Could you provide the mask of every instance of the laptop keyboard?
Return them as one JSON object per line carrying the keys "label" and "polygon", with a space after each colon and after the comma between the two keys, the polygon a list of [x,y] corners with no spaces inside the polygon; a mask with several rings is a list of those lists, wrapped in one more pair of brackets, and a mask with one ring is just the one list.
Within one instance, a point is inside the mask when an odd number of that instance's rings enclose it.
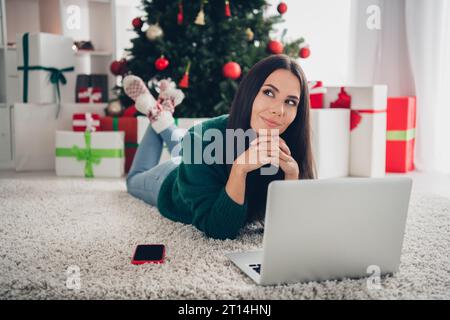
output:
{"label": "laptop keyboard", "polygon": [[249,266],[255,271],[259,274],[260,274],[261,264],[250,264]]}

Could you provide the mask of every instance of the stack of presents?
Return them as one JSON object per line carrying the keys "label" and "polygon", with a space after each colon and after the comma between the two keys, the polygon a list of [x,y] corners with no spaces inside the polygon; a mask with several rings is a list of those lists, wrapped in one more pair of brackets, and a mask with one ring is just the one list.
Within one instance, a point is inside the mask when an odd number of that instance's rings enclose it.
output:
{"label": "stack of presents", "polygon": [[[106,74],[80,74],[72,47],[73,39],[64,36],[42,33],[29,33],[17,38],[17,53],[19,88],[19,103],[14,104],[14,142],[16,171],[54,170],[58,176],[111,177],[121,177],[129,171],[138,146],[149,125],[149,118],[132,113],[128,116],[114,117],[106,116],[108,96],[108,82]],[[191,126],[206,119],[175,119],[178,126],[187,130]],[[165,144],[161,161],[167,160],[171,157]]]}
{"label": "stack of presents", "polygon": [[[76,68],[72,38],[36,32],[19,37],[17,43],[19,86],[21,103],[16,103],[14,109],[15,163],[17,171],[46,170],[55,170],[58,176],[107,177],[121,177],[129,170],[138,147],[149,125],[149,118],[133,115],[116,117],[106,116],[107,98],[107,75],[80,75]],[[413,161],[415,122],[415,97],[388,97],[385,85],[326,87],[318,81],[309,83],[311,100],[312,137],[314,157],[319,178],[327,178],[353,176],[372,177],[382,176],[387,172],[407,172],[414,169]],[[181,118],[175,120],[179,127],[185,130],[207,118],[193,119]],[[171,158],[165,145],[160,163]]]}
{"label": "stack of presents", "polygon": [[313,151],[319,178],[327,178],[351,176],[366,177],[379,177],[384,176],[386,172],[396,172],[405,173],[414,169],[415,118],[416,112],[415,97],[388,97],[386,85],[324,87],[320,81],[311,81],[309,85],[311,98],[310,102],[311,110]]}

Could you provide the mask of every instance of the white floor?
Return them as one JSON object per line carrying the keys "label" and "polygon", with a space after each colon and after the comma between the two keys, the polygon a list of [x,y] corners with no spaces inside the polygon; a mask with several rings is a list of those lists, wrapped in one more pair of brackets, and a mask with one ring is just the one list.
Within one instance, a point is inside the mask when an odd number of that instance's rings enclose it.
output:
{"label": "white floor", "polygon": [[[235,240],[222,241],[210,238],[191,225],[174,222],[162,216],[157,209],[127,194],[124,179],[91,179],[58,177],[52,172],[17,173],[10,171],[0,173],[0,299],[259,299],[450,299],[450,203],[450,177],[415,173],[409,174],[415,181],[409,209],[400,268],[394,276],[380,279],[380,289],[369,288],[367,278],[333,281],[301,283],[289,285],[262,287],[256,285],[228,260],[226,253],[259,250],[264,237],[260,227],[253,225],[246,226]],[[163,243],[167,249],[166,262],[161,265],[145,265],[137,267],[130,263],[136,245],[142,243]],[[80,280],[80,290],[74,290],[67,283],[74,285],[75,271]]]}
{"label": "white floor", "polygon": [[417,192],[428,193],[434,194],[446,197],[450,199],[450,175],[438,174],[424,173],[416,171],[405,174],[387,174],[390,176],[397,176],[395,175],[408,176],[413,178],[413,192]]}
{"label": "white floor", "polygon": [[[388,176],[410,176],[413,180],[413,192],[417,192],[428,193],[434,194],[446,197],[450,199],[450,175],[426,173],[415,171],[405,174],[388,174]],[[56,174],[52,171],[30,172],[16,172],[13,170],[0,170],[0,178],[15,177],[17,178],[22,177],[34,177],[51,176]]]}

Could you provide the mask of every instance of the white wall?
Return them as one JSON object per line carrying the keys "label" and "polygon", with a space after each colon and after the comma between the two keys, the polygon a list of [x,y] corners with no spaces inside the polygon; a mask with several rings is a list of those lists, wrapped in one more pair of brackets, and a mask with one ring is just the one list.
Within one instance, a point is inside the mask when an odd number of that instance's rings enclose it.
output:
{"label": "white wall", "polygon": [[[349,54],[350,24],[350,0],[284,0],[288,7],[288,11],[283,15],[285,23],[277,25],[278,33],[281,37],[282,29],[287,28],[286,40],[298,38],[303,36],[310,46],[311,54],[309,58],[298,60],[303,68],[309,80],[322,80],[327,85],[338,85],[347,82],[348,76]],[[271,5],[267,14],[278,13],[276,9],[280,1],[278,0],[269,0]]]}
{"label": "white wall", "polygon": [[6,16],[8,20],[7,37],[7,42],[16,42],[16,38],[17,34],[22,34],[26,32],[30,32],[32,30],[41,30],[39,14],[36,14],[37,11],[39,13],[39,0],[27,0],[17,1],[9,0],[5,2],[6,10]]}
{"label": "white wall", "polygon": [[135,17],[143,16],[144,12],[139,8],[141,4],[141,0],[116,0],[116,6],[117,18],[116,27],[117,33],[116,37],[117,45],[117,58],[119,59],[123,57],[125,53],[125,48],[131,48],[132,45],[130,40],[136,36],[131,23]]}

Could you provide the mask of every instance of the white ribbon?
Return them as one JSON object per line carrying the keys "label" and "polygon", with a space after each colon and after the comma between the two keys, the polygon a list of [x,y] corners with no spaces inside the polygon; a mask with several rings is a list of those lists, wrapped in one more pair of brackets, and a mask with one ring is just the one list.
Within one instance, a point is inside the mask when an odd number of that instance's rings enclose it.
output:
{"label": "white ribbon", "polygon": [[86,91],[78,93],[78,98],[81,99],[85,98],[89,98],[89,103],[92,103],[101,99],[102,95],[102,93],[100,92],[93,93],[93,89],[92,87],[88,87]]}
{"label": "white ribbon", "polygon": [[96,130],[96,128],[94,124],[95,120],[93,118],[91,113],[85,113],[86,125],[86,131],[95,132]]}

